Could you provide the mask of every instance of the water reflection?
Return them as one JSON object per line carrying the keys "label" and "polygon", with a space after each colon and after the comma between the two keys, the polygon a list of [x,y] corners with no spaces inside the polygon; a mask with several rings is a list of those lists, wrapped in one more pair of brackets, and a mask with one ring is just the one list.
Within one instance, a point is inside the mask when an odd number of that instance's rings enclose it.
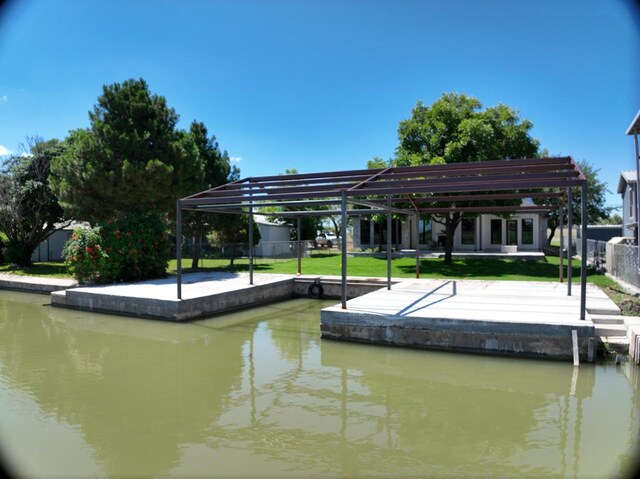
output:
{"label": "water reflection", "polygon": [[[34,466],[38,450],[30,450],[28,439],[15,445],[8,426],[17,415],[33,417],[29,431],[46,443],[70,429],[79,433],[93,463],[76,465],[77,475],[136,476],[393,476],[527,476],[600,477],[624,474],[633,460],[639,432],[638,367],[583,366],[575,377],[571,364],[513,360],[378,347],[320,340],[318,310],[330,301],[296,300],[183,325],[91,314],[42,307],[43,297],[0,293],[0,393],[24,399],[0,410],[0,447],[21,453],[9,458],[19,472],[57,471],[55,462]],[[41,425],[47,421],[57,424],[58,432],[51,434]],[[25,412],[28,400],[37,404],[37,411]]]}

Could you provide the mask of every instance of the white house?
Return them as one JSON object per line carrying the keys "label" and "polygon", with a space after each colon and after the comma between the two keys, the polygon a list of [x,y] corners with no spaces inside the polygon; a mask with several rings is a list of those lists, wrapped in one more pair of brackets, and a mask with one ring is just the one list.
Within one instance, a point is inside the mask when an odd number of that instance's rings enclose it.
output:
{"label": "white house", "polygon": [[[547,221],[543,211],[512,214],[507,218],[485,213],[472,218],[463,218],[454,235],[453,251],[486,252],[499,252],[504,250],[503,246],[512,246],[518,251],[541,251],[546,244]],[[382,233],[382,246],[386,246],[386,223],[380,224],[373,223],[365,217],[353,220],[354,230],[354,248],[364,249],[377,247],[380,243],[380,234]],[[444,226],[432,221],[418,220],[418,248],[428,250],[442,249],[445,241]],[[392,224],[392,245],[400,248],[415,249],[415,234],[416,222],[413,216],[402,222],[394,220]]]}

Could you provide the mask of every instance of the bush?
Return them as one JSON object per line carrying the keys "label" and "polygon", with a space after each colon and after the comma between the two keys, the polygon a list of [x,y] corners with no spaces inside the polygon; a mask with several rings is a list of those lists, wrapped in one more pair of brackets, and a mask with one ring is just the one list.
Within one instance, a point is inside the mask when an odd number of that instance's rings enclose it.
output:
{"label": "bush", "polygon": [[14,240],[8,240],[4,246],[3,255],[7,263],[12,264],[27,265],[31,265],[31,258],[33,251],[26,246],[23,242]]}
{"label": "bush", "polygon": [[107,257],[102,248],[101,243],[100,228],[94,228],[92,229],[75,229],[72,235],[63,248],[63,255],[65,259],[65,263],[69,271],[79,283],[92,283],[100,281],[99,273],[106,262]]}
{"label": "bush", "polygon": [[67,266],[78,282],[107,283],[151,279],[165,276],[169,257],[168,239],[164,222],[158,215],[149,213],[131,213],[120,219],[89,230],[75,230],[71,238],[65,245],[63,252]]}
{"label": "bush", "polygon": [[137,281],[165,276],[169,257],[169,246],[165,223],[159,215],[152,213],[131,212],[121,219],[104,224],[101,229],[102,245],[109,258],[100,271],[100,277],[102,282]]}

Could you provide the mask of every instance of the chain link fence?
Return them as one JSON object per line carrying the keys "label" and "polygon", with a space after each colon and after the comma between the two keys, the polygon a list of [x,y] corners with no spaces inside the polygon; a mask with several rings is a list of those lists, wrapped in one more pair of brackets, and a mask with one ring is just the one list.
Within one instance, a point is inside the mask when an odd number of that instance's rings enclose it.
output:
{"label": "chain link fence", "polygon": [[[255,263],[271,263],[281,260],[289,260],[298,258],[298,249],[302,258],[323,253],[338,252],[338,248],[314,248],[312,242],[306,241],[279,241],[277,242],[261,242],[254,246],[253,254]],[[182,247],[182,257],[185,262],[191,260],[195,253],[199,255],[199,267],[216,266],[222,260],[249,259],[249,243],[236,243],[214,244],[204,243],[198,245],[188,241]],[[175,247],[172,247],[172,258],[176,257]]]}
{"label": "chain link fence", "polygon": [[[640,287],[640,277],[638,255],[638,247],[632,244],[607,242],[588,239],[586,255],[587,264],[600,271],[604,270],[610,274],[636,287]],[[581,240],[576,241],[576,254],[582,256],[581,245]]]}
{"label": "chain link fence", "polygon": [[[587,244],[586,259],[587,265],[594,267],[597,271],[606,268],[605,261],[606,263],[606,242],[602,241],[587,239]],[[582,249],[582,241],[578,238],[575,245],[575,251],[577,255],[581,257],[583,256]]]}
{"label": "chain link fence", "polygon": [[638,246],[627,244],[608,244],[607,247],[609,251],[608,258],[610,258],[607,270],[612,275],[619,278],[624,281],[637,287],[640,287],[640,274],[638,270]]}

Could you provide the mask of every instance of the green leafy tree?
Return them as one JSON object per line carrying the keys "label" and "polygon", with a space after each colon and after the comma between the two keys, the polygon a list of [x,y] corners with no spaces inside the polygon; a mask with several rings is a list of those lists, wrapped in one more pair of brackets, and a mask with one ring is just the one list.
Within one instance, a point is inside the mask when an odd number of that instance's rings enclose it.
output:
{"label": "green leafy tree", "polygon": [[29,140],[28,154],[10,157],[3,162],[0,178],[0,228],[7,237],[4,255],[7,261],[22,266],[30,266],[33,251],[57,228],[65,225],[57,224],[63,220],[63,211],[56,196],[49,187],[50,165],[63,151],[62,145],[56,140],[43,141],[36,138]]}
{"label": "green leafy tree", "polygon": [[[319,210],[319,209],[328,210],[328,206],[314,206],[313,208],[297,207],[270,207],[264,208],[262,212],[266,215],[273,221],[279,221],[292,227],[291,232],[291,240],[297,240],[297,218],[290,216],[279,216],[278,213],[284,211],[298,211]],[[311,240],[316,238],[317,231],[322,230],[322,217],[316,216],[300,216],[300,226],[302,239]],[[294,167],[285,170],[285,175],[295,175],[300,172]]]}
{"label": "green leafy tree", "polygon": [[[396,158],[391,162],[398,166],[409,166],[474,162],[520,158],[529,158],[537,156],[539,142],[530,136],[532,125],[530,121],[520,119],[516,111],[502,104],[484,109],[478,99],[462,94],[446,93],[428,107],[419,102],[414,107],[411,117],[401,122],[398,129],[399,144],[396,150]],[[432,216],[433,220],[445,226],[445,263],[451,264],[452,258],[453,236],[463,216],[459,211],[452,213]],[[456,202],[457,207],[496,204],[487,202]],[[449,203],[433,203],[434,207],[449,206]]]}
{"label": "green leafy tree", "polygon": [[623,223],[623,219],[621,215],[617,213],[611,213],[610,216],[599,221],[599,224],[608,225],[622,225]]}
{"label": "green leafy tree", "polygon": [[133,210],[163,213],[173,210],[176,199],[184,189],[190,175],[199,174],[202,168],[200,157],[187,150],[183,135],[175,128],[179,117],[172,108],[168,107],[165,98],[151,93],[145,80],[130,80],[105,86],[93,109],[89,114],[90,128],[72,131],[67,140],[67,147],[62,155],[56,158],[52,164],[51,186],[68,216],[93,222],[104,221]]}
{"label": "green leafy tree", "polygon": [[[221,152],[217,141],[214,135],[210,135],[204,123],[193,121],[191,125],[189,131],[185,133],[184,141],[192,145],[186,149],[195,149],[195,153],[199,158],[199,168],[193,170],[191,177],[187,183],[189,190],[186,194],[202,191],[239,179],[239,169],[234,165],[232,166],[227,151]],[[222,218],[220,214],[207,214],[185,211],[183,218],[183,230],[185,234],[193,237],[192,268],[197,270],[201,252],[201,246],[204,239],[217,225],[240,224],[240,218],[236,215],[225,215],[233,218]]]}
{"label": "green leafy tree", "polygon": [[[240,215],[234,214],[220,214],[216,222],[213,236],[225,249],[224,255],[230,259],[230,266],[233,266],[235,258],[242,256],[249,238],[249,231],[248,227],[249,221],[249,214]],[[257,245],[260,240],[260,235],[259,228],[254,223],[253,230],[253,245]]]}
{"label": "green leafy tree", "polygon": [[[585,160],[580,160],[576,163],[585,176],[587,187],[587,224],[596,224],[609,217],[613,208],[606,205],[606,194],[610,192],[607,187],[607,183],[602,181],[598,177],[599,169],[595,167]],[[581,224],[582,205],[581,188],[574,188],[572,191],[573,198],[572,213],[572,218],[573,224]],[[550,245],[554,237],[559,224],[559,209],[553,209],[547,215],[547,221],[548,231],[547,244]],[[537,204],[548,205],[559,205],[560,199],[538,200]],[[563,211],[563,219],[564,225],[568,225],[568,217],[566,207]],[[623,224],[621,219],[618,224]]]}

